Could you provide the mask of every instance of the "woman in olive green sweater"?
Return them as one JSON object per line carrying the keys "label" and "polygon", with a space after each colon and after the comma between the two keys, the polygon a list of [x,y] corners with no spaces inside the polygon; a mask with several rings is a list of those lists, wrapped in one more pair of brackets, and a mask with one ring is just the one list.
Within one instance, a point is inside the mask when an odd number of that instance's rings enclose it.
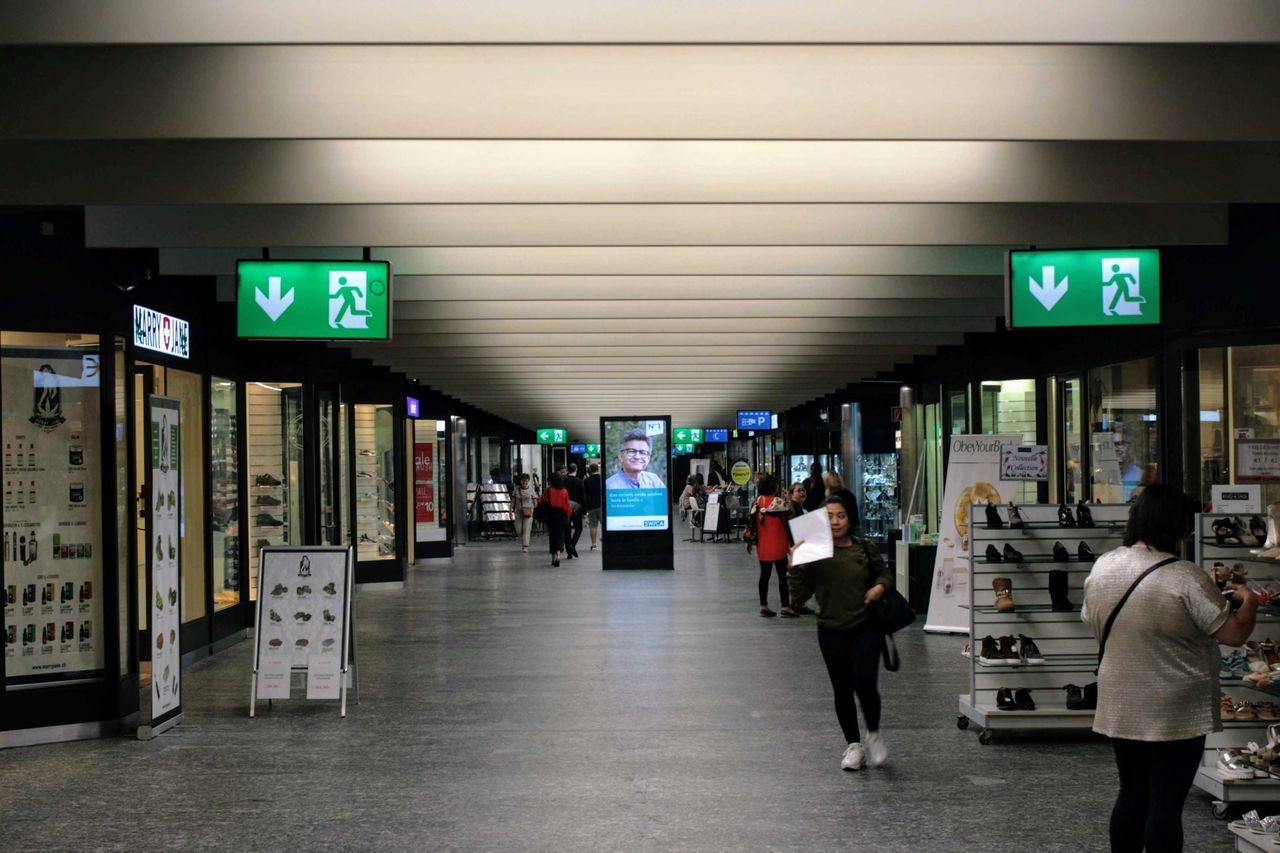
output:
{"label": "woman in olive green sweater", "polygon": [[[845,770],[859,770],[865,763],[875,768],[887,760],[887,748],[879,733],[881,702],[877,685],[882,634],[870,620],[869,605],[882,597],[892,584],[893,578],[876,544],[857,533],[850,519],[857,518],[856,509],[848,506],[844,497],[827,497],[825,507],[832,529],[834,557],[789,567],[788,581],[792,602],[802,602],[815,595],[820,609],[817,619],[819,644],[832,685],[837,716],[847,743],[840,766]],[[865,749],[860,739],[856,704],[861,704],[868,731]]]}

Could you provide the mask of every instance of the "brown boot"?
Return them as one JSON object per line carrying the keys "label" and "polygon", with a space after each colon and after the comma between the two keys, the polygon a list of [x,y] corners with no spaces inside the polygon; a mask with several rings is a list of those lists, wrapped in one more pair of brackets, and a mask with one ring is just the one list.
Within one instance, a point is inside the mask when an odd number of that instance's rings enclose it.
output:
{"label": "brown boot", "polygon": [[1013,611],[1015,607],[1012,595],[1012,586],[1010,578],[995,577],[992,581],[993,589],[995,593],[995,606],[998,611]]}

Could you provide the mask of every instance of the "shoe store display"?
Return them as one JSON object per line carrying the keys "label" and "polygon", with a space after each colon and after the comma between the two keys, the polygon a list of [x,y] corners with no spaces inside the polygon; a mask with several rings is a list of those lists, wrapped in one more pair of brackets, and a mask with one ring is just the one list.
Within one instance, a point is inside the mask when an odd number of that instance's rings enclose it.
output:
{"label": "shoe store display", "polygon": [[1010,528],[1021,528],[1025,526],[1025,522],[1014,503],[1011,500],[1008,505],[1009,524]]}
{"label": "shoe store display", "polygon": [[1017,563],[1021,562],[1023,558],[1023,554],[1015,549],[1007,543],[1003,546],[1002,555],[1004,562]]}
{"label": "shoe store display", "polygon": [[269,494],[261,494],[257,496],[255,504],[259,506],[280,506],[282,502],[277,498]]}
{"label": "shoe store display", "polygon": [[995,609],[1002,612],[1014,611],[1015,606],[1012,594],[1012,584],[1009,578],[998,577],[993,579],[992,584],[995,595]]}
{"label": "shoe store display", "polygon": [[1054,611],[1073,611],[1075,607],[1068,597],[1069,579],[1066,570],[1051,570],[1049,574],[1049,588],[1051,599],[1051,606]]}
{"label": "shoe store display", "polygon": [[1091,562],[1096,560],[1096,556],[1090,547],[1086,542],[1082,541],[1078,545],[1077,551],[1079,562]]}
{"label": "shoe store display", "polygon": [[282,481],[268,473],[261,473],[255,479],[255,486],[273,487],[282,485]]}
{"label": "shoe store display", "polygon": [[1019,634],[1018,636],[1021,659],[1023,663],[1033,665],[1040,665],[1046,663],[1044,658],[1034,641],[1025,635]]}
{"label": "shoe store display", "polygon": [[960,653],[962,657],[969,658],[971,657],[971,643],[965,643],[962,648]]}
{"label": "shoe store display", "polygon": [[997,690],[996,699],[997,709],[1008,711],[1018,710],[1013,691],[1009,688],[1002,687]]}
{"label": "shoe store display", "polygon": [[1084,709],[1089,710],[1096,710],[1097,706],[1097,693],[1098,687],[1097,682],[1092,682],[1084,686]]}
{"label": "shoe store display", "polygon": [[999,654],[1004,658],[1004,662],[1008,665],[1016,665],[1022,662],[1017,648],[1015,648],[1015,638],[1011,635],[999,637]]}
{"label": "shoe store display", "polygon": [[1254,768],[1242,750],[1236,749],[1228,749],[1220,751],[1215,767],[1219,775],[1224,779],[1243,780],[1256,778]]}
{"label": "shoe store display", "polygon": [[1020,688],[1014,691],[1014,702],[1017,709],[1025,711],[1032,711],[1036,710],[1036,705],[1032,698],[1030,689],[1026,688]]}
{"label": "shoe store display", "polygon": [[989,563],[998,563],[1002,562],[1002,558],[1000,550],[993,544],[987,544],[984,554],[985,561]]}
{"label": "shoe store display", "polygon": [[1088,506],[1084,501],[1079,501],[1076,507],[1076,515],[1079,527],[1086,528],[1092,528],[1096,526],[1090,510]]}
{"label": "shoe store display", "polygon": [[998,508],[995,504],[988,503],[985,507],[986,524],[988,529],[1000,529],[1005,526],[1004,522],[999,513]]}
{"label": "shoe store display", "polygon": [[1085,706],[1083,689],[1079,685],[1069,684],[1064,687],[1066,694],[1066,708],[1069,710],[1083,710]]}
{"label": "shoe store display", "polygon": [[1074,528],[1077,527],[1077,523],[1072,513],[1071,509],[1067,507],[1065,503],[1059,505],[1058,514],[1058,523],[1060,527]]}
{"label": "shoe store display", "polygon": [[981,649],[979,657],[979,663],[987,666],[1000,665],[1006,665],[1010,662],[1001,651],[996,639],[989,635],[981,639]]}
{"label": "shoe store display", "polygon": [[265,512],[257,515],[255,519],[256,526],[264,527],[280,527],[284,526],[285,522]]}
{"label": "shoe store display", "polygon": [[1070,558],[1069,552],[1063,544],[1059,541],[1054,543],[1053,548],[1053,561],[1058,562],[1068,562]]}
{"label": "shoe store display", "polygon": [[841,762],[841,769],[847,771],[856,771],[862,768],[866,761],[866,755],[862,743],[849,743],[843,754]]}

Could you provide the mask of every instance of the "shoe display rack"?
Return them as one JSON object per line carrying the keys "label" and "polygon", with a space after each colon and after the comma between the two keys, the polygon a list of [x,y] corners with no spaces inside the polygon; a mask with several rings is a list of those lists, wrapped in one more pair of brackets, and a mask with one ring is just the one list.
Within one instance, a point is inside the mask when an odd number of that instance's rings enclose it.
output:
{"label": "shoe display rack", "polygon": [[1196,515],[1195,561],[1220,582],[1248,583],[1261,596],[1256,629],[1246,648],[1222,646],[1221,692],[1224,698],[1223,731],[1208,735],[1202,764],[1194,780],[1197,787],[1215,797],[1214,815],[1223,819],[1232,804],[1242,802],[1280,802],[1280,765],[1256,766],[1252,779],[1244,779],[1221,759],[1225,750],[1237,750],[1232,754],[1247,762],[1255,756],[1245,748],[1251,742],[1267,744],[1267,728],[1280,722],[1280,672],[1276,672],[1275,682],[1251,682],[1250,658],[1280,662],[1270,638],[1280,637],[1280,597],[1271,602],[1270,590],[1280,590],[1280,560],[1251,552],[1265,551],[1264,542],[1276,539],[1275,522],[1256,516],[1250,533],[1251,516],[1208,514]]}
{"label": "shoe display rack", "polygon": [[289,470],[286,449],[286,422],[281,391],[256,383],[248,383],[246,387],[247,401],[248,459],[248,517],[250,533],[248,556],[249,577],[251,598],[257,598],[260,548],[290,543],[289,492]]}
{"label": "shoe display rack", "polygon": [[356,560],[363,561],[393,559],[395,554],[395,472],[389,434],[378,429],[379,405],[357,405],[354,412],[356,520],[355,527]]}
{"label": "shoe display rack", "polygon": [[864,454],[863,459],[863,488],[861,500],[862,518],[864,533],[878,541],[887,541],[890,528],[894,525],[898,510],[898,476],[897,453],[891,454]]}
{"label": "shoe display rack", "polygon": [[1019,526],[1011,526],[1009,506],[972,506],[968,547],[971,572],[969,611],[971,644],[969,693],[959,695],[958,728],[980,725],[979,743],[989,744],[997,730],[1092,728],[1093,714],[1088,698],[1096,699],[1097,643],[1089,625],[1081,621],[1082,587],[1095,557],[1120,545],[1129,507],[1123,504],[1088,504],[1093,526],[1080,526],[1079,509],[1047,505],[1018,505]]}
{"label": "shoe display rack", "polygon": [[481,536],[485,538],[505,538],[518,536],[513,496],[505,483],[487,483],[480,485],[477,497]]}

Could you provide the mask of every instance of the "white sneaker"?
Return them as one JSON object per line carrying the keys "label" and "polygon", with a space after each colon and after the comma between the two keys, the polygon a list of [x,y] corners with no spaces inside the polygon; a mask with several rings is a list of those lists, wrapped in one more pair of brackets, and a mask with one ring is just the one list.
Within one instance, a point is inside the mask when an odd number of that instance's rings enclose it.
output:
{"label": "white sneaker", "polygon": [[872,768],[882,766],[888,758],[888,751],[887,746],[883,739],[878,732],[869,732],[867,735],[866,747],[867,765]]}
{"label": "white sneaker", "polygon": [[861,743],[849,743],[845,751],[841,763],[842,770],[851,771],[855,771],[860,769],[864,766],[866,758],[864,749]]}

